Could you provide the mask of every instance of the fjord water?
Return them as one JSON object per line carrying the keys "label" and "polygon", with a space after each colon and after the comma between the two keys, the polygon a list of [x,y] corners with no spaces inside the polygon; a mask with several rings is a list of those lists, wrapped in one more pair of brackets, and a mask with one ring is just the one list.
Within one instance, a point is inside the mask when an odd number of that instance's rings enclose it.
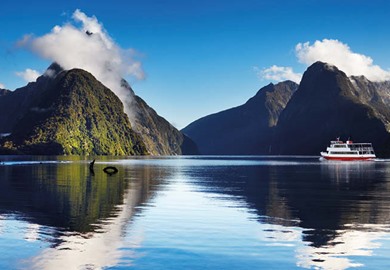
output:
{"label": "fjord water", "polygon": [[[390,269],[390,162],[383,160],[364,162],[335,162],[321,161],[316,157],[205,157],[119,158],[97,157],[93,173],[89,169],[89,159],[82,157],[28,157],[2,156],[0,166],[0,269],[345,269],[359,267],[363,269]],[[110,176],[102,171],[105,166],[115,166],[120,171]]]}

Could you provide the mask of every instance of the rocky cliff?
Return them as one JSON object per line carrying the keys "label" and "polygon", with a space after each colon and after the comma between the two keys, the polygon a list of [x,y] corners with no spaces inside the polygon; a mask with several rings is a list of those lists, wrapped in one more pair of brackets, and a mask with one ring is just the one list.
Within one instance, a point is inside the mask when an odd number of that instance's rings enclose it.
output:
{"label": "rocky cliff", "polygon": [[131,102],[125,104],[133,114],[130,118],[133,126],[138,133],[140,134],[144,141],[148,152],[153,155],[176,155],[197,154],[198,152],[195,143],[172,125],[167,120],[162,117],[140,97],[136,95],[128,83],[124,81],[122,83],[124,87],[128,89],[131,97]]}

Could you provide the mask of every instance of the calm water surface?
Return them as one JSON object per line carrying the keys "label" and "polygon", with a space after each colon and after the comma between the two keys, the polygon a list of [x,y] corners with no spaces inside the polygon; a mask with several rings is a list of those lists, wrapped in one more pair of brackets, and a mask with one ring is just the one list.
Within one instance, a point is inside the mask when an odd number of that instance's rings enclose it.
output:
{"label": "calm water surface", "polygon": [[[386,160],[367,162],[333,162],[321,161],[316,157],[218,157],[120,158],[98,157],[92,173],[89,169],[89,159],[82,157],[28,157],[2,156],[0,166],[0,269],[292,269],[390,269],[390,162]],[[120,172],[111,176],[102,172],[105,166],[116,166]]]}

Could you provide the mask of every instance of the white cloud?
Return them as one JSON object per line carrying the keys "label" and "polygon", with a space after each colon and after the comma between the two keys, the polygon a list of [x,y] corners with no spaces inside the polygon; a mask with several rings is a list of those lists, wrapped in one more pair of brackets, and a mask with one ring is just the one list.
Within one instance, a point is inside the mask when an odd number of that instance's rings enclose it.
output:
{"label": "white cloud", "polygon": [[29,68],[24,71],[18,72],[16,72],[16,75],[22,78],[27,82],[32,82],[36,81],[36,80],[40,75],[41,74],[37,71]]}
{"label": "white cloud", "polygon": [[315,41],[312,45],[308,42],[304,43],[298,43],[295,48],[296,55],[299,62],[308,65],[310,65],[317,61],[329,63],[334,65],[344,72],[349,76],[354,75],[363,75],[370,80],[377,81],[390,80],[390,71],[385,71],[379,66],[373,64],[373,59],[365,55],[353,52],[348,45],[337,40],[329,39],[324,39],[321,41]]}
{"label": "white cloud", "polygon": [[258,77],[261,79],[265,79],[275,81],[279,81],[290,80],[295,82],[299,84],[300,81],[303,74],[295,73],[291,67],[286,67],[273,65],[273,66],[261,70],[257,67],[254,68],[257,73]]}
{"label": "white cloud", "polygon": [[5,89],[5,85],[1,83],[0,84],[0,89]]}
{"label": "white cloud", "polygon": [[[299,62],[308,66],[318,61],[320,61],[331,64],[344,72],[349,76],[353,75],[358,76],[362,75],[372,81],[381,81],[390,80],[390,71],[383,70],[380,66],[374,65],[372,57],[353,52],[348,45],[338,40],[330,39],[324,39],[321,41],[317,40],[311,46],[310,42],[298,43],[295,47],[295,53]],[[261,70],[257,68],[255,69],[259,78],[269,80],[280,81],[288,79],[299,83],[300,79],[302,75],[294,72],[292,67],[283,67],[274,65],[272,66]]]}
{"label": "white cloud", "polygon": [[[39,37],[34,37],[30,35],[25,36],[19,44],[21,46],[27,47],[42,57],[56,62],[66,69],[79,68],[89,71],[100,81],[112,90],[125,103],[131,102],[130,92],[121,86],[121,79],[127,76],[131,76],[137,79],[144,79],[144,73],[141,67],[141,63],[133,59],[133,55],[129,49],[123,49],[114,42],[102,25],[95,16],[89,17],[84,13],[77,9],[73,14],[72,21],[61,26],[55,26],[50,33]],[[131,112],[125,112],[131,117]]]}
{"label": "white cloud", "polygon": [[25,46],[30,42],[33,35],[31,34],[27,34],[23,36],[23,38],[16,42],[16,46],[19,47],[23,47]]}

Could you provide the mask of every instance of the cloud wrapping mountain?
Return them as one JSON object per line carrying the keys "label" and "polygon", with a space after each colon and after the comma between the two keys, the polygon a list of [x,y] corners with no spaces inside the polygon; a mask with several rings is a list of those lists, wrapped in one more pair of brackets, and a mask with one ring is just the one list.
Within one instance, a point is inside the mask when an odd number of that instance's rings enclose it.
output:
{"label": "cloud wrapping mountain", "polygon": [[[303,64],[307,67],[318,61],[325,62],[336,66],[345,72],[349,76],[364,76],[370,80],[376,82],[390,80],[390,71],[387,71],[376,65],[371,57],[361,54],[353,52],[348,45],[338,40],[332,39],[323,39],[322,41],[318,40],[311,44],[309,43],[311,42],[299,43],[295,46],[295,54],[298,60],[298,62]],[[292,80],[298,84],[302,78],[302,74],[294,72],[293,67],[279,66],[274,65],[263,69],[255,68],[259,78],[274,81]]]}
{"label": "cloud wrapping mountain", "polygon": [[298,43],[295,48],[296,55],[300,63],[306,64],[308,66],[318,61],[320,61],[332,64],[343,70],[349,77],[353,75],[358,76],[362,75],[373,81],[384,81],[390,79],[390,71],[385,71],[379,66],[373,64],[373,60],[371,57],[361,54],[353,52],[349,46],[337,40],[328,39],[324,39],[321,41],[315,41],[312,45],[308,42],[304,43]]}
{"label": "cloud wrapping mountain", "polygon": [[272,65],[274,66],[260,70],[259,68],[255,67],[255,71],[257,72],[259,77],[262,78],[269,80],[275,81],[279,81],[290,80],[298,84],[299,84],[300,81],[302,77],[302,74],[296,73],[295,73],[291,67],[287,67]]}
{"label": "cloud wrapping mountain", "polygon": [[[89,17],[84,13],[77,9],[73,14],[72,21],[67,23],[62,26],[55,26],[51,32],[39,37],[29,36],[24,37],[22,41],[19,42],[19,46],[26,47],[44,58],[57,63],[67,70],[74,68],[81,68],[90,72],[107,87],[113,90],[123,103],[128,103],[131,97],[127,89],[122,87],[121,83],[121,79],[128,76],[138,79],[144,79],[144,74],[140,62],[134,59],[134,50],[130,49],[123,49],[118,45],[113,40],[95,16]],[[132,113],[128,109],[126,113],[131,117]]]}
{"label": "cloud wrapping mountain", "polygon": [[15,74],[20,77],[24,79],[27,82],[31,82],[36,81],[36,80],[40,75],[41,74],[37,71],[29,68],[28,67],[25,71],[17,72]]}

